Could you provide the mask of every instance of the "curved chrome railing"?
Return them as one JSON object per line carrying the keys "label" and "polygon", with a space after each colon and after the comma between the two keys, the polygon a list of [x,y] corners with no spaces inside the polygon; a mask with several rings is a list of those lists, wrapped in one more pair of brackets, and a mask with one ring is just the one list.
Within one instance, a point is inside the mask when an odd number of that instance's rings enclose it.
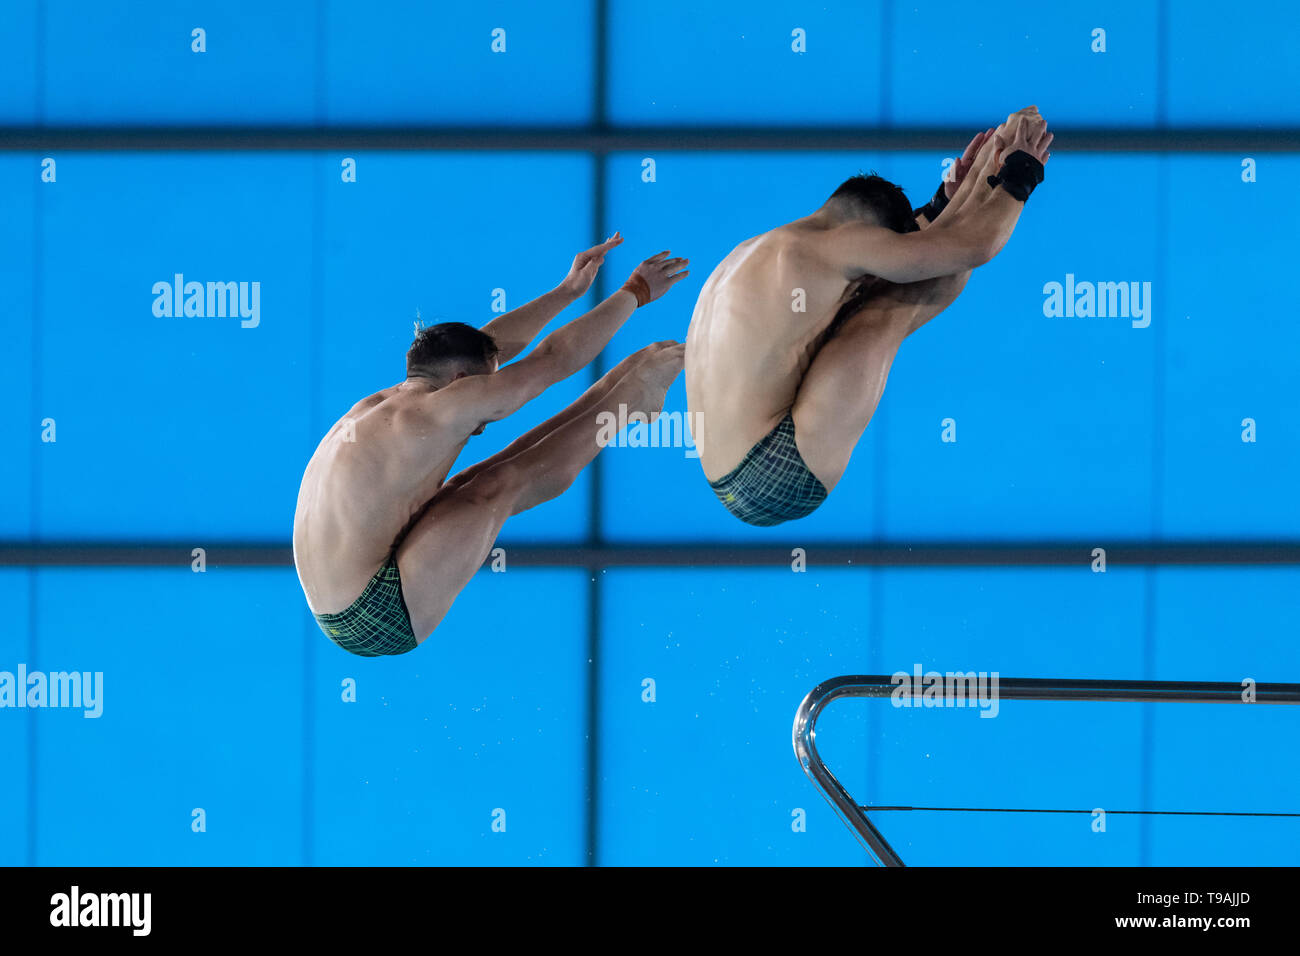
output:
{"label": "curved chrome railing", "polygon": [[[906,865],[867,816],[867,811],[847,792],[819,757],[815,744],[817,718],[830,703],[840,697],[890,697],[899,692],[920,700],[925,690],[918,682],[909,681],[905,692],[890,675],[837,676],[818,685],[804,698],[794,718],[793,746],[800,765],[878,865],[900,867]],[[1253,684],[1249,701],[1243,684],[1202,682],[1042,679],[1000,678],[997,690],[998,699],[1074,701],[1300,704],[1300,684]]]}

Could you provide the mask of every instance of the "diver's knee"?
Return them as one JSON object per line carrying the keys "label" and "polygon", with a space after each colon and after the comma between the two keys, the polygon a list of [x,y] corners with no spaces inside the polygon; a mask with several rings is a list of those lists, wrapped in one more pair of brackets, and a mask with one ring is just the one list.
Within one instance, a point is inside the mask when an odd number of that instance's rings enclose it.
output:
{"label": "diver's knee", "polygon": [[507,504],[517,496],[522,480],[521,470],[518,466],[507,461],[491,466],[463,483],[453,493],[457,499],[469,503],[480,505]]}

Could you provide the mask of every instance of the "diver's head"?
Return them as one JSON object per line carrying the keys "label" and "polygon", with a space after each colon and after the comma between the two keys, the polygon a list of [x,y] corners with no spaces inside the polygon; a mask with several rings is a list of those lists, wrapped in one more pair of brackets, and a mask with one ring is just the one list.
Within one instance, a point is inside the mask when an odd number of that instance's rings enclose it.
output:
{"label": "diver's head", "polygon": [[406,353],[407,379],[427,380],[439,388],[467,375],[493,374],[497,370],[499,349],[492,336],[467,324],[458,322],[446,322],[417,328],[414,341]]}
{"label": "diver's head", "polygon": [[843,182],[832,194],[822,208],[838,221],[861,220],[901,233],[916,231],[917,227],[911,206],[902,189],[872,172],[868,175],[859,174]]}

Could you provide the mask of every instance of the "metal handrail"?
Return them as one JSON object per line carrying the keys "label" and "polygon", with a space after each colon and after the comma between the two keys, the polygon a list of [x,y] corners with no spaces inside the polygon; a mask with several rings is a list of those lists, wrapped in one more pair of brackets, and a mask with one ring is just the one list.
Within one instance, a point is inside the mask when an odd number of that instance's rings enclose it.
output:
{"label": "metal handrail", "polygon": [[[834,677],[816,686],[799,705],[793,725],[793,746],[801,767],[879,866],[905,867],[901,858],[866,815],[867,811],[852,798],[821,759],[815,745],[815,721],[828,704],[840,697],[880,697],[907,696],[922,700],[925,687],[912,679],[904,685],[889,674]],[[1205,682],[1000,678],[997,687],[997,699],[1076,701],[1227,703],[1300,704],[1300,684],[1262,683],[1252,685],[1253,701],[1245,699],[1243,684]]]}

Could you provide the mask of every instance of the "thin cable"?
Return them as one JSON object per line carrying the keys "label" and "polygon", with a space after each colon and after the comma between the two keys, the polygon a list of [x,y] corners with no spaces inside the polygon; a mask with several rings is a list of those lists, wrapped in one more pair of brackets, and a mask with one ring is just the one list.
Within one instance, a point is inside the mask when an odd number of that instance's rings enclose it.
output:
{"label": "thin cable", "polygon": [[[1008,808],[967,807],[862,806],[858,808],[865,812],[902,810],[907,811],[991,812],[1052,813],[1092,814],[1096,810],[1078,809]],[[1292,818],[1300,817],[1300,812],[1201,811],[1135,810],[1109,810],[1099,807],[1105,814],[1152,815],[1217,816],[1240,817],[1269,817]]]}

